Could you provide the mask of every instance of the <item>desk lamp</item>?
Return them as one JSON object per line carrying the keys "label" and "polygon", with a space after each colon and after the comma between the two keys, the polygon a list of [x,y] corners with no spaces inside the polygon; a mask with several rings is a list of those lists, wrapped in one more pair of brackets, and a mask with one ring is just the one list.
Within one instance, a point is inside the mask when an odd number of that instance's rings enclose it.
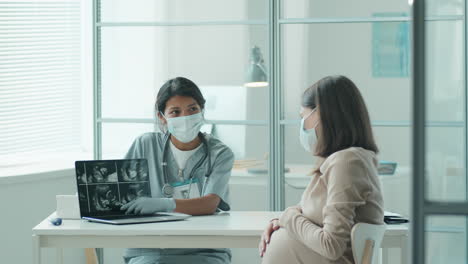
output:
{"label": "desk lamp", "polygon": [[251,51],[250,58],[250,64],[247,73],[245,87],[264,87],[268,86],[267,76],[263,56],[259,47],[258,46],[254,46]]}

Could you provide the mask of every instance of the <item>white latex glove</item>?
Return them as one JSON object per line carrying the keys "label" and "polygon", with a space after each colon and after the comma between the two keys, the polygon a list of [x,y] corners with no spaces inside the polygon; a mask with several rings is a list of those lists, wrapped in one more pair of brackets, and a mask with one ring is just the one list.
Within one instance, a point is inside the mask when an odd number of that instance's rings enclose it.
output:
{"label": "white latex glove", "polygon": [[121,209],[126,211],[125,214],[153,214],[159,212],[172,212],[176,208],[176,204],[174,198],[159,198],[141,197],[137,199],[122,206]]}

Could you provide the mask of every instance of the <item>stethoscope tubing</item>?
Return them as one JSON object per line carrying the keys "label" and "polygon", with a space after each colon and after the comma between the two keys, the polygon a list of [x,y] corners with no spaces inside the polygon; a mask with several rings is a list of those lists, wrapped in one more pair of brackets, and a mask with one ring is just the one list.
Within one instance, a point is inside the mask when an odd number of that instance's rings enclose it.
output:
{"label": "stethoscope tubing", "polygon": [[[208,145],[208,143],[205,137],[202,133],[198,133],[200,134],[198,135],[201,139],[203,144],[204,144],[205,154],[203,158],[197,162],[197,163],[193,168],[189,176],[189,180],[192,181],[194,174],[194,173],[208,158],[208,170],[206,174],[205,175],[205,184],[202,185],[206,184],[211,173],[211,160],[210,149]],[[170,133],[166,133],[165,140],[163,149],[162,166],[164,182],[163,185],[163,193],[165,196],[164,188],[169,185],[169,183],[167,171],[167,154],[169,146],[170,137]],[[203,188],[201,189],[204,189],[204,185]]]}

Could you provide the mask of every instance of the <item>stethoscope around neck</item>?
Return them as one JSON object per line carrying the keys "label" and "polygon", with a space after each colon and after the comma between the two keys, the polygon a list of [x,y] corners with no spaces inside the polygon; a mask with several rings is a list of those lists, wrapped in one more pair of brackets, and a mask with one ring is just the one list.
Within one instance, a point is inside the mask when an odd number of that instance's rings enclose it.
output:
{"label": "stethoscope around neck", "polygon": [[[170,133],[167,133],[165,137],[164,144],[162,162],[162,167],[164,182],[162,189],[162,193],[164,197],[171,198],[174,193],[174,187],[169,184],[167,169],[168,164],[167,162],[167,158],[170,140]],[[194,174],[197,169],[201,167],[204,161],[208,159],[208,169],[205,175],[205,181],[204,185],[206,184],[209,177],[211,173],[211,159],[210,150],[206,139],[202,132],[198,134],[204,146],[205,153],[204,157],[197,162],[190,173],[189,178],[190,182],[192,181]]]}

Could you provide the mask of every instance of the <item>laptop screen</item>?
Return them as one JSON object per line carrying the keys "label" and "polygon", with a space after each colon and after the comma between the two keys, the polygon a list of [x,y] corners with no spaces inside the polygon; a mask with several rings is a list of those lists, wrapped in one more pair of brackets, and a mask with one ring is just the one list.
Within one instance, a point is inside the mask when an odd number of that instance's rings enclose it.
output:
{"label": "laptop screen", "polygon": [[151,195],[148,171],[147,159],[124,159],[122,160],[104,160],[82,161],[76,161],[75,165],[77,185],[81,217],[112,216],[117,216],[124,215],[125,212],[119,210],[121,206],[140,197],[150,197]]}

